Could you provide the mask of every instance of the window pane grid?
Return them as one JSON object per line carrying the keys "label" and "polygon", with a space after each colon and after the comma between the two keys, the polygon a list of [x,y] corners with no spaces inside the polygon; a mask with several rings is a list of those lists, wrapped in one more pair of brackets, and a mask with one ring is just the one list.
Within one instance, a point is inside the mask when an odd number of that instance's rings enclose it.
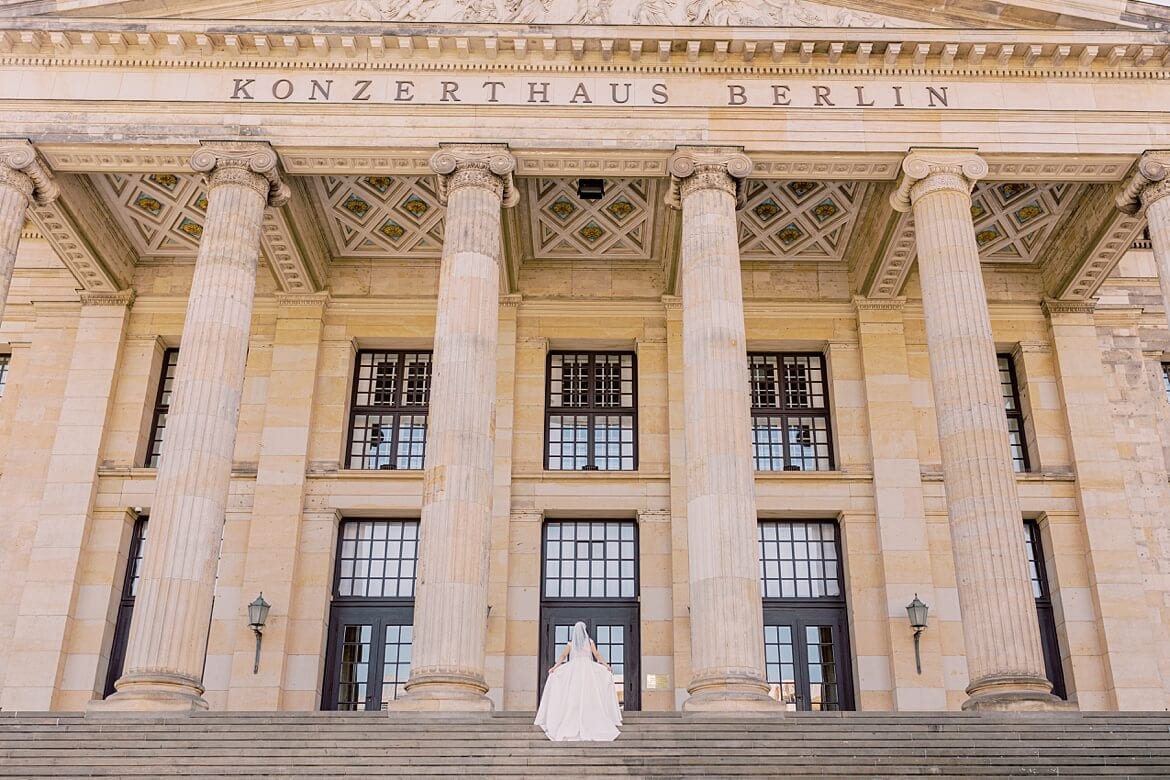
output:
{"label": "window pane grid", "polygon": [[631,599],[637,596],[635,523],[627,521],[587,522],[570,522],[556,521],[545,524],[545,548],[544,597],[556,599]]}
{"label": "window pane grid", "polygon": [[758,523],[760,571],[762,595],[763,599],[814,599],[823,598],[840,599],[842,595],[841,569],[837,544],[837,527],[832,522],[807,522],[769,521]]}
{"label": "window pane grid", "polygon": [[[1164,387],[1168,400],[1170,400],[1170,362],[1166,362],[1161,364],[1164,383]],[[2,392],[2,373],[0,373],[0,392]]]}
{"label": "window pane grid", "polygon": [[1029,471],[1028,455],[1024,429],[1023,413],[1014,363],[1010,355],[1000,354],[997,358],[1001,389],[1008,426],[1009,439],[1014,471],[1025,472]]}
{"label": "window pane grid", "polygon": [[549,354],[547,377],[546,416],[546,451],[545,466],[547,470],[635,470],[637,466],[636,427],[636,368],[634,353],[554,352]]}
{"label": "window pane grid", "polygon": [[382,689],[382,708],[386,709],[389,701],[400,698],[410,675],[413,626],[409,625],[385,625],[385,646],[383,658]]}
{"label": "window pane grid", "polygon": [[806,646],[810,691],[810,708],[814,711],[835,711],[840,709],[839,687],[834,647],[833,627],[829,625],[806,626]]}
{"label": "window pane grid", "polygon": [[347,468],[367,470],[420,470],[424,466],[428,407],[432,368],[432,352],[415,352],[362,351],[357,354],[347,456]]}
{"label": "window pane grid", "polygon": [[796,679],[791,626],[785,625],[764,625],[766,674],[771,696],[787,706],[789,710],[796,710]]}
{"label": "window pane grid", "polygon": [[10,355],[4,354],[0,354],[0,398],[3,398],[10,362]]}
{"label": "window pane grid", "polygon": [[123,591],[122,602],[133,601],[136,596],[141,573],[141,569],[145,551],[146,533],[148,521],[147,517],[140,517],[135,524],[131,544],[129,550],[130,558],[127,565],[127,579]]}
{"label": "window pane grid", "polygon": [[748,355],[749,378],[752,410],[753,460],[756,471],[817,471],[833,469],[830,422],[828,409],[827,382],[824,357],[818,354],[753,353]]}
{"label": "window pane grid", "polygon": [[179,349],[167,349],[164,353],[158,388],[146,461],[144,465],[148,468],[156,468],[162,455],[165,431],[177,367]]}
{"label": "window pane grid", "polygon": [[1034,599],[1045,599],[1049,597],[1047,582],[1043,574],[1043,567],[1038,525],[1031,521],[1026,521],[1024,525],[1025,531],[1025,542],[1028,568]]}
{"label": "window pane grid", "polygon": [[366,706],[370,666],[372,625],[345,625],[342,629],[341,655],[338,682],[338,694],[337,709],[344,711],[364,710]]}
{"label": "window pane grid", "polygon": [[418,554],[418,523],[414,521],[348,521],[342,524],[337,565],[337,596],[343,598],[413,598]]}

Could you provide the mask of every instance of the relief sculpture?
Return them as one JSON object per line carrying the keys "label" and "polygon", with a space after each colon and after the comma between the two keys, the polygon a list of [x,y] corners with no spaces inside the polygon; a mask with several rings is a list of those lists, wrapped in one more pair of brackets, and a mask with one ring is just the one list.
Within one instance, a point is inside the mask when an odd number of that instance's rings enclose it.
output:
{"label": "relief sculpture", "polygon": [[[624,24],[722,26],[865,27],[905,26],[918,27],[924,24],[806,0],[639,0],[635,3],[616,3],[612,0],[345,0],[318,4],[294,14],[298,19],[424,22],[497,22],[519,24],[578,24],[591,25]],[[287,18],[288,12],[273,12],[263,16]]]}

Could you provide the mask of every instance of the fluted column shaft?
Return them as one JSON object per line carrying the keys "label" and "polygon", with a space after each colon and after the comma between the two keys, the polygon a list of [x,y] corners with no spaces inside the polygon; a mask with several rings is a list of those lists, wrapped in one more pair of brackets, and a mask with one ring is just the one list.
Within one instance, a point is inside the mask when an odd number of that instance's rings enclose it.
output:
{"label": "fluted column shaft", "polygon": [[751,172],[751,161],[736,150],[683,150],[671,157],[672,201],[682,209],[682,238],[680,266],[683,318],[684,423],[687,466],[687,513],[692,661],[687,709],[733,709],[775,706],[767,696],[753,466],[751,455],[750,410],[742,286],[736,222],[737,180]]}
{"label": "fluted column shaft", "polygon": [[0,321],[2,321],[7,297],[13,273],[22,229],[28,208],[35,203],[46,204],[57,197],[57,188],[32,145],[26,141],[0,141]]}
{"label": "fluted column shaft", "polygon": [[435,334],[415,609],[412,674],[398,708],[466,710],[490,709],[484,670],[492,497],[494,426],[501,256],[501,206],[516,202],[510,175],[516,162],[503,146],[457,145],[443,148],[432,160],[432,168],[441,176],[440,192],[447,205]]}
{"label": "fluted column shaft", "polygon": [[904,162],[904,182],[894,196],[895,208],[913,208],[927,340],[970,685],[965,708],[1024,708],[1051,704],[1022,534],[1022,515],[1015,481],[991,324],[971,213],[971,190],[975,180],[987,172],[986,162],[969,152],[911,153]]}
{"label": "fluted column shaft", "polygon": [[1117,199],[1118,207],[1126,213],[1134,214],[1144,210],[1146,217],[1167,319],[1170,325],[1170,151],[1151,151],[1145,153],[1139,161],[1138,168]]}
{"label": "fluted column shaft", "polygon": [[144,561],[127,648],[125,672],[117,684],[118,692],[107,704],[114,708],[183,710],[204,709],[202,680],[219,547],[227,502],[249,339],[263,216],[266,205],[282,202],[287,192],[276,175],[277,157],[268,146],[256,144],[207,144],[191,158],[193,167],[208,174],[208,209],[188,303],[167,428],[166,449],[159,466],[151,515],[150,540]]}

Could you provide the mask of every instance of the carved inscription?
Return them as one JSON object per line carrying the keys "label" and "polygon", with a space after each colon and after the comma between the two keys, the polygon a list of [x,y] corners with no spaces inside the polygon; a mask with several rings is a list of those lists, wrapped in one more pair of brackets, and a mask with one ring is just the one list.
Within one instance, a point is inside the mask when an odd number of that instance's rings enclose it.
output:
{"label": "carved inscription", "polygon": [[232,101],[311,103],[358,103],[444,105],[666,106],[816,108],[916,108],[947,109],[957,106],[955,88],[948,84],[855,83],[819,81],[770,81],[758,80],[706,84],[704,89],[673,87],[669,81],[638,79],[490,78],[414,76],[410,77],[268,76],[232,77],[226,98]]}

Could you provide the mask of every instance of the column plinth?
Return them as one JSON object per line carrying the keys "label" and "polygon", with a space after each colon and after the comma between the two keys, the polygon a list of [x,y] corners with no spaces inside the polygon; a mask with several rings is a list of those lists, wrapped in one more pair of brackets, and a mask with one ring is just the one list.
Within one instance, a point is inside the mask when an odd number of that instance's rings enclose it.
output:
{"label": "column plinth", "polygon": [[682,210],[682,238],[680,266],[683,318],[683,364],[687,474],[687,515],[692,663],[691,695],[683,707],[689,711],[733,711],[775,709],[780,705],[769,697],[764,666],[763,625],[753,467],[751,452],[749,387],[740,262],[735,214],[742,179],[752,171],[752,163],[738,148],[679,149],[669,162],[672,181],[667,203]]}
{"label": "column plinth", "polygon": [[1136,214],[1145,211],[1154,256],[1167,319],[1170,325],[1170,196],[1170,150],[1147,151],[1139,161],[1137,170],[1128,181],[1117,199],[1118,208],[1126,214]]}
{"label": "column plinth", "polygon": [[189,297],[168,422],[165,450],[159,465],[150,526],[151,539],[143,563],[127,647],[125,672],[116,685],[118,692],[104,702],[95,702],[91,710],[191,712],[206,709],[202,681],[219,547],[225,515],[250,331],[263,214],[266,206],[283,204],[288,188],[279,180],[277,155],[265,143],[208,143],[192,156],[191,166],[208,177],[208,210]]}
{"label": "column plinth", "polygon": [[22,229],[28,209],[33,204],[44,205],[53,201],[58,196],[58,189],[32,144],[25,140],[0,140],[0,321],[2,321],[8,292],[14,268]]}
{"label": "column plinth", "polygon": [[440,178],[439,193],[447,208],[441,264],[427,439],[412,652],[413,662],[405,697],[390,704],[392,710],[431,711],[491,711],[485,674],[488,575],[491,523],[501,251],[501,207],[514,205],[518,197],[511,182],[515,161],[504,145],[447,145],[434,155],[430,164]]}
{"label": "column plinth", "polygon": [[903,178],[891,201],[897,210],[913,210],[927,339],[952,543],[970,683],[964,709],[1012,710],[1053,709],[1061,706],[1046,678],[1037,619],[1022,537],[1022,517],[1011,457],[994,343],[971,212],[971,189],[987,171],[986,162],[968,150],[924,150],[911,153],[903,163]]}

